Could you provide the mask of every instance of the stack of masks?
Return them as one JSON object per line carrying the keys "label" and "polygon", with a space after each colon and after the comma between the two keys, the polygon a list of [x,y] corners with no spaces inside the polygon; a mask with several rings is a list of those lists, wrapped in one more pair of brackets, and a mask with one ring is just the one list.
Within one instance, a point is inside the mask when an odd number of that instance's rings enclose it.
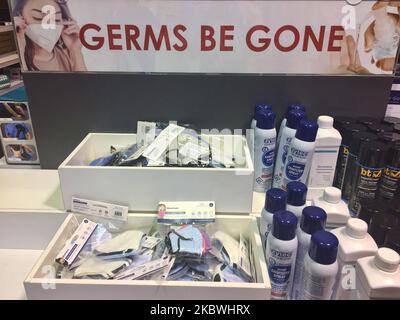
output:
{"label": "stack of masks", "polygon": [[158,232],[150,236],[139,230],[129,230],[114,236],[100,223],[96,229],[76,259],[70,267],[59,265],[58,278],[101,279],[129,280],[134,279],[146,280],[153,279],[175,281],[207,281],[230,282],[250,282],[254,281],[252,277],[241,269],[239,263],[239,242],[219,230],[211,238],[202,226],[191,225],[175,226],[170,228],[163,238]]}

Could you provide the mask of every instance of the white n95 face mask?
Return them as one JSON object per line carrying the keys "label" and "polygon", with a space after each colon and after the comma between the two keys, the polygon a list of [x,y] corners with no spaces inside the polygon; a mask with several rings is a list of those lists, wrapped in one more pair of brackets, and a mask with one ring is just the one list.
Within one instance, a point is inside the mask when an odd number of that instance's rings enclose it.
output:
{"label": "white n95 face mask", "polygon": [[56,25],[55,29],[46,29],[40,24],[29,24],[26,29],[26,35],[34,42],[45,50],[50,53],[52,52],[56,44],[59,40],[64,26]]}

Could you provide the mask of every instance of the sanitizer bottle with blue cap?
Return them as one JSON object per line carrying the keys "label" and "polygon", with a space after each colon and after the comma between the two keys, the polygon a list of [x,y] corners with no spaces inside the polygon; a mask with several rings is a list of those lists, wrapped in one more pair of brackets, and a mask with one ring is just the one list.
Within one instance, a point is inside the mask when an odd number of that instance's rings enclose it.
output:
{"label": "sanitizer bottle with blue cap", "polygon": [[296,235],[297,223],[297,219],[295,215],[288,211],[280,211],[273,215],[273,223],[272,230],[267,240],[266,258],[268,266],[268,270],[271,283],[271,299],[282,300],[289,300],[292,288],[298,241]]}
{"label": "sanitizer bottle with blue cap", "polygon": [[281,188],[286,189],[287,184],[292,181],[299,181],[303,183],[307,183],[308,176],[315,147],[315,142],[318,129],[318,124],[314,121],[302,120],[296,132],[296,136],[292,141],[285,165],[283,178]]}
{"label": "sanitizer bottle with blue cap", "polygon": [[298,246],[298,250],[296,260],[295,274],[294,277],[292,295],[292,299],[297,300],[299,296],[300,292],[300,285],[302,280],[303,266],[305,257],[308,253],[310,246],[311,238],[314,233],[321,230],[325,229],[327,219],[327,215],[325,211],[318,207],[313,206],[309,206],[304,209],[301,217],[300,226],[297,230]]}
{"label": "sanitizer bottle with blue cap", "polygon": [[274,112],[270,111],[259,113],[255,130],[255,139],[254,162],[254,191],[259,192],[265,192],[271,188],[272,184],[273,173],[275,154],[276,135],[275,122],[276,116]]}
{"label": "sanitizer bottle with blue cap", "polygon": [[301,111],[306,112],[306,110],[304,106],[300,104],[291,104],[293,105],[289,105],[286,112],[285,117],[282,121],[279,129],[278,136],[278,140],[277,138],[278,144],[281,139],[281,136],[283,132],[284,126],[285,128],[287,123],[288,113],[291,111]]}
{"label": "sanitizer bottle with blue cap", "polygon": [[268,190],[266,194],[265,205],[261,213],[260,226],[260,230],[261,238],[264,251],[266,248],[266,244],[268,236],[272,227],[273,219],[274,214],[279,211],[285,210],[286,204],[287,195],[285,191],[281,189],[273,188]]}
{"label": "sanitizer bottle with blue cap", "polygon": [[270,111],[272,111],[272,107],[270,105],[266,104],[257,104],[254,109],[254,117],[251,122],[251,127],[250,127],[252,130],[250,132],[249,146],[252,160],[254,160],[254,131],[256,127],[257,119],[263,113]]}
{"label": "sanitizer bottle with blue cap", "polygon": [[284,169],[290,146],[293,138],[295,137],[297,129],[300,123],[300,121],[306,118],[306,112],[299,110],[293,110],[287,113],[287,124],[282,130],[281,136],[279,141],[277,141],[277,154],[275,167],[274,174],[273,187],[280,187],[283,176]]}
{"label": "sanitizer bottle with blue cap", "polygon": [[323,230],[321,230],[314,233],[311,238],[311,242],[309,252],[305,257],[301,283],[299,300],[330,300],[332,297],[334,287],[338,272],[338,267],[337,256],[339,243],[337,237],[331,233]]}
{"label": "sanitizer bottle with blue cap", "polygon": [[306,206],[306,202],[307,192],[308,191],[307,186],[303,183],[295,181],[288,183],[287,188],[287,201],[286,210],[287,210],[295,214],[299,222],[301,219],[301,215],[302,217],[303,210]]}

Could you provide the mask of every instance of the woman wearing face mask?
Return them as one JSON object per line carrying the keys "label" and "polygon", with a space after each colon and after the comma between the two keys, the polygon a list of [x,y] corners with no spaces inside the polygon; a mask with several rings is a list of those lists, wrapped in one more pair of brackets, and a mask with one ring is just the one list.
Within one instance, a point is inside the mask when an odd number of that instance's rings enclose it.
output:
{"label": "woman wearing face mask", "polygon": [[[17,38],[23,66],[26,70],[37,71],[87,71],[81,50],[82,46],[79,37],[79,28],[76,22],[71,16],[70,12],[67,5],[67,0],[14,0],[13,16],[17,34]],[[55,28],[44,28],[41,20],[46,19],[43,23],[48,25],[49,13],[43,13],[42,10],[46,6],[52,6],[55,10]]]}

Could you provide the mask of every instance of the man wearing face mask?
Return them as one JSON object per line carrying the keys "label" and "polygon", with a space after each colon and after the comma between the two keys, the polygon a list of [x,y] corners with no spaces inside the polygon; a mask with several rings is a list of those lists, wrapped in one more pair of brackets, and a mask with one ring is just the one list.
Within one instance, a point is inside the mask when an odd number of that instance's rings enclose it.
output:
{"label": "man wearing face mask", "polygon": [[[82,46],[79,37],[79,27],[71,15],[67,4],[67,0],[13,0],[13,11],[14,21],[17,33],[17,38],[21,56],[21,63],[26,70],[41,71],[85,71],[87,70],[81,50]],[[55,10],[55,26],[52,28],[45,28],[42,23],[47,24],[49,12],[43,13],[42,8],[46,6],[52,6]]]}

